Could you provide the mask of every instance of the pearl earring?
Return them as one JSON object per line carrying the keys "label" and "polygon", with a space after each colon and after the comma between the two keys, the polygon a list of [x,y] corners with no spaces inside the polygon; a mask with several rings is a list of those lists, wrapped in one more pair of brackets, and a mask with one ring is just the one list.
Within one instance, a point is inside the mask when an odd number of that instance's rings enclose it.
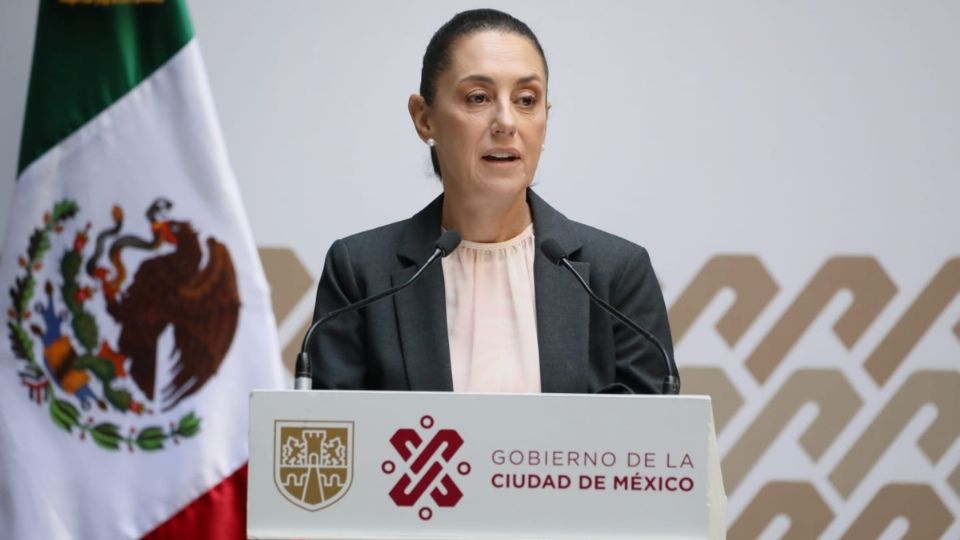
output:
{"label": "pearl earring", "polygon": [[428,138],[426,142],[428,146],[432,148],[436,146],[436,142],[435,139],[431,138]]}
{"label": "pearl earring", "polygon": [[541,146],[541,151],[545,151],[546,149],[546,148],[545,144]]}

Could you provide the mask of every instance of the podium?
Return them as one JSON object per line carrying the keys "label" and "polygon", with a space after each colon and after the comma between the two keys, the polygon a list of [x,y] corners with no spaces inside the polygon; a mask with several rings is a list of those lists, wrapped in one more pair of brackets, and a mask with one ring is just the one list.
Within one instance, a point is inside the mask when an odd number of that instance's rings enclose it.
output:
{"label": "podium", "polygon": [[536,394],[481,394],[327,391],[256,391],[251,394],[247,533],[250,538],[383,539],[484,539],[725,538],[724,497],[709,397]]}

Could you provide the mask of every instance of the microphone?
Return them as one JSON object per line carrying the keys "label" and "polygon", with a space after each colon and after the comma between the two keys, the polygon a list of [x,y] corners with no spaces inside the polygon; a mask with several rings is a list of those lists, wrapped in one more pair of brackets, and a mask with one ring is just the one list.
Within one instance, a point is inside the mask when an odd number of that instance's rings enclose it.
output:
{"label": "microphone", "polygon": [[308,329],[304,337],[297,359],[295,369],[295,390],[310,390],[312,386],[312,366],[310,356],[307,350],[307,345],[315,330],[329,321],[343,314],[361,309],[372,303],[395,294],[414,283],[423,273],[430,266],[438,260],[452,253],[460,243],[461,238],[458,232],[454,230],[448,230],[442,234],[436,242],[434,252],[409,280],[404,283],[333,311],[314,322]]}
{"label": "microphone", "polygon": [[[663,394],[672,395],[678,394],[680,389],[680,380],[673,368],[673,364],[663,344],[650,332],[637,324],[607,302],[596,295],[583,278],[570,263],[562,247],[554,239],[545,239],[541,244],[541,249],[545,256],[553,263],[564,267],[570,271],[587,293],[589,297],[609,314],[636,332],[640,334],[657,347],[666,365],[667,375],[663,382],[661,390]],[[614,383],[600,392],[607,393],[623,393],[621,389],[613,387],[620,383]]]}

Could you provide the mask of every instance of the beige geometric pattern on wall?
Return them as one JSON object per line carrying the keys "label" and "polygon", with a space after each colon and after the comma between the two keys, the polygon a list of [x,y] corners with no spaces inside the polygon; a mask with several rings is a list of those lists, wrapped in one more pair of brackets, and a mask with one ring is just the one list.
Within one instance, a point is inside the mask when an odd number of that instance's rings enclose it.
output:
{"label": "beige geometric pattern on wall", "polygon": [[[271,291],[272,308],[279,328],[287,325],[295,307],[308,295],[312,295],[316,287],[316,281],[296,254],[290,248],[274,247],[260,247],[259,253]],[[311,316],[306,316],[300,321],[298,329],[292,338],[281,344],[281,357],[285,366],[292,375],[294,371],[296,357],[303,337],[311,322]]]}
{"label": "beige geometric pattern on wall", "polygon": [[[669,313],[685,394],[711,394],[722,459],[724,481],[729,501],[729,538],[876,538],[885,533],[897,538],[935,539],[960,533],[960,352],[960,321],[939,321],[960,296],[960,257],[949,258],[909,302],[893,303],[901,292],[878,260],[872,257],[836,256],[829,259],[797,291],[785,291],[757,255],[718,255],[708,260],[670,306]],[[295,325],[297,330],[283,346],[284,363],[291,365],[311,317],[289,322],[294,306],[313,297],[316,281],[290,249],[264,247],[260,252],[271,288],[278,325]],[[938,349],[934,361],[911,354],[934,328],[946,328],[951,340]],[[713,357],[702,361],[684,354],[686,342],[717,342],[706,334],[715,332],[722,344]],[[701,321],[718,296],[731,293],[734,299],[715,322]],[[836,311],[837,304],[844,304],[838,318],[825,324],[820,319]],[[885,313],[898,305],[902,314]],[[779,313],[766,313],[779,305]]]}

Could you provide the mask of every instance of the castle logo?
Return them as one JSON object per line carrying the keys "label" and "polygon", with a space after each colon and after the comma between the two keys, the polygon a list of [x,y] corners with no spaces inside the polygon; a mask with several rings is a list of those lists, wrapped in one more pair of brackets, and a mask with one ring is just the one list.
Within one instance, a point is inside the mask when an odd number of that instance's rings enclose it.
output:
{"label": "castle logo", "polygon": [[316,511],[334,504],[346,494],[352,484],[354,427],[353,422],[328,421],[275,421],[274,477],[275,485],[283,496],[294,505],[309,511]]}

